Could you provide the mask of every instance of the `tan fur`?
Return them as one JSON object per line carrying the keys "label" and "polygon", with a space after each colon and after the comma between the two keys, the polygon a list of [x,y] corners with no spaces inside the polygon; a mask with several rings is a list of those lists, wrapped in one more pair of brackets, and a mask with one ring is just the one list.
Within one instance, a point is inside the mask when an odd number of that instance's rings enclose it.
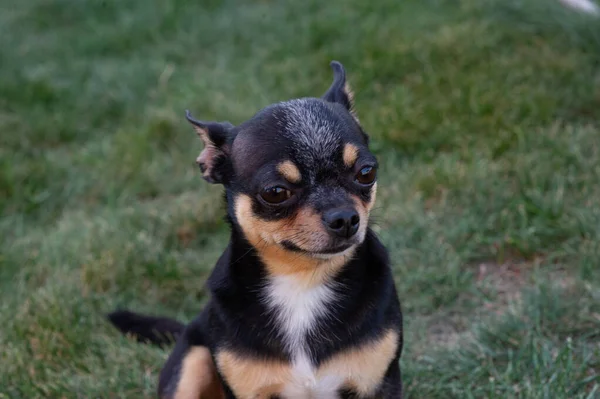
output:
{"label": "tan fur", "polygon": [[353,167],[357,159],[359,154],[359,150],[358,149],[354,144],[348,143],[344,145],[343,154],[343,161],[346,167],[350,168]]}
{"label": "tan fur", "polygon": [[371,190],[371,198],[369,202],[366,207],[369,213],[372,209],[374,205],[376,200],[377,190],[377,182],[375,182],[372,187]]}
{"label": "tan fur", "polygon": [[[342,382],[342,386],[355,390],[362,395],[372,395],[380,385],[387,369],[395,355],[398,347],[398,333],[393,330],[389,330],[378,339],[336,354],[324,362],[315,372],[315,377],[319,379],[332,378]],[[281,393],[293,386],[303,389],[302,382],[297,379],[290,363],[244,356],[225,350],[218,353],[216,357],[219,369],[237,397],[243,399],[268,398],[272,395]]]}
{"label": "tan fur", "polygon": [[354,107],[354,93],[351,88],[350,84],[347,81],[344,86],[344,91],[346,94],[349,100],[352,107]]}
{"label": "tan fur", "polygon": [[203,141],[204,147],[199,156],[197,157],[196,162],[198,165],[202,164],[204,165],[204,169],[202,173],[204,178],[210,181],[210,176],[215,160],[218,156],[223,154],[223,151],[216,146],[210,139],[209,135],[207,130],[203,129],[198,126],[194,125],[194,128],[201,139]]}
{"label": "tan fur", "polygon": [[216,373],[216,369],[211,357],[209,350],[205,347],[192,347],[183,360],[180,379],[177,385],[177,389],[173,398],[176,399],[220,399],[225,397],[223,389]]}
{"label": "tan fur", "polygon": [[359,214],[361,220],[368,220],[371,211],[374,205],[376,199],[377,187],[377,183],[374,183],[371,189],[371,198],[369,202],[365,202],[361,200],[361,199],[357,197],[352,197],[355,204],[356,209]]}
{"label": "tan fur", "polygon": [[[368,220],[370,216],[370,213],[374,205],[376,198],[377,187],[377,183],[374,183],[371,189],[371,198],[369,202],[365,202],[358,197],[354,196],[352,198],[361,221],[361,225],[360,229],[364,228],[363,227],[363,220],[365,227],[368,223]],[[358,233],[361,234],[361,232]]]}
{"label": "tan fur", "polygon": [[303,208],[290,218],[276,221],[266,221],[259,218],[252,212],[252,200],[246,195],[242,194],[235,199],[235,211],[237,220],[250,243],[256,248],[259,255],[270,273],[274,275],[291,274],[295,273],[310,286],[320,283],[341,268],[351,257],[352,253],[334,256],[323,259],[286,250],[279,244],[283,241],[288,240],[296,244],[301,248],[314,251],[318,250],[328,239],[328,234],[323,228],[320,216],[308,208]]}
{"label": "tan fur", "polygon": [[[280,246],[281,241],[286,240],[306,245],[310,242],[317,245],[328,237],[323,228],[320,216],[311,208],[302,208],[296,214],[284,220],[276,221],[265,221],[256,216],[252,210],[252,199],[243,193],[234,200],[236,218],[246,237],[255,248],[271,274],[294,274],[299,277],[298,283],[312,286],[321,283],[338,270],[348,261],[352,253],[323,259],[288,251]],[[345,387],[355,390],[363,395],[371,395],[379,386],[396,352],[398,344],[398,332],[391,330],[385,333],[378,339],[337,354],[326,360],[318,369],[314,370],[314,377],[321,381],[339,381],[341,387]],[[267,399],[272,395],[306,390],[304,381],[300,381],[291,363],[242,355],[225,350],[216,354],[217,366],[237,397]],[[356,197],[352,198],[362,221],[360,234],[365,234],[369,213],[375,201],[376,183],[372,190],[371,201],[365,202]]]}
{"label": "tan fur", "polygon": [[298,284],[302,284],[306,288],[310,288],[328,281],[330,277],[335,275],[351,258],[352,252],[347,254],[335,256],[327,259],[321,259],[291,252],[279,247],[269,246],[259,251],[260,258],[265,264],[270,274],[275,275],[294,274]]}
{"label": "tan fur", "polygon": [[380,384],[390,364],[396,353],[398,346],[398,333],[394,330],[390,330],[379,339],[335,355],[319,367],[318,376],[337,375],[341,376],[345,378],[345,386],[354,390],[363,395],[372,395]]}
{"label": "tan fur", "polygon": [[219,370],[236,396],[241,399],[268,399],[270,395],[275,394],[281,390],[285,384],[292,377],[290,365],[284,362],[246,357],[242,357],[232,352],[225,350],[217,353],[216,359]]}
{"label": "tan fur", "polygon": [[344,91],[346,94],[349,100],[351,108],[350,111],[351,114],[358,123],[359,121],[358,117],[356,114],[354,107],[354,93],[349,83],[347,81],[344,86]]}
{"label": "tan fur", "polygon": [[292,183],[299,183],[301,180],[301,174],[298,168],[295,164],[288,160],[286,160],[278,165],[277,168],[279,172],[286,180]]}
{"label": "tan fur", "polygon": [[[234,202],[234,207],[237,220],[250,243],[256,248],[259,255],[272,275],[293,274],[298,274],[299,280],[305,282],[309,286],[320,283],[336,273],[353,256],[353,251],[335,256],[320,258],[286,250],[279,243],[287,240],[308,251],[318,251],[329,238],[328,233],[324,230],[320,215],[310,208],[301,208],[297,214],[283,220],[269,221],[263,220],[256,216],[252,210],[252,201],[249,196],[242,194],[237,197]],[[355,196],[354,203],[361,219],[361,223],[357,234],[365,236],[369,215],[375,201],[377,184],[375,183],[372,189],[371,201],[365,203]]]}

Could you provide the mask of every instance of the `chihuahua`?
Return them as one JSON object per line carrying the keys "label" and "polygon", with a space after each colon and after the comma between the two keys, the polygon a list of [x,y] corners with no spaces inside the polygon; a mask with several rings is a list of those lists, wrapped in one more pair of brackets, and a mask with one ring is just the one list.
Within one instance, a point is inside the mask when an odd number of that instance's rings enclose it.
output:
{"label": "chihuahua", "polygon": [[108,315],[111,322],[123,332],[144,341],[162,345],[174,336],[176,344],[160,374],[158,392],[162,399],[235,398],[293,399],[314,398],[402,398],[402,385],[399,361],[402,349],[402,315],[386,250],[369,226],[369,215],[376,198],[378,162],[368,148],[369,140],[353,110],[353,96],[347,83],[344,66],[333,60],[334,79],[331,86],[321,98],[301,98],[267,106],[249,120],[237,126],[224,122],[205,122],[194,119],[188,111],[185,115],[205,145],[196,161],[206,181],[224,186],[228,221],[231,228],[230,240],[207,282],[211,298],[199,316],[187,325],[169,319],[140,315],[121,310]]}

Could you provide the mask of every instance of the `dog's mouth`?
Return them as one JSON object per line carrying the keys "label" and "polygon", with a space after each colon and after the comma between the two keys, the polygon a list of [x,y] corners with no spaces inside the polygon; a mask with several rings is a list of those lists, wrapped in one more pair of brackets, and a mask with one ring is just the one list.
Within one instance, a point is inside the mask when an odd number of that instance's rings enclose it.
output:
{"label": "dog's mouth", "polygon": [[357,244],[351,242],[319,249],[314,251],[301,248],[292,242],[287,240],[281,241],[281,246],[288,250],[295,252],[303,253],[309,255],[313,255],[317,256],[322,255],[335,255],[340,254],[346,251]]}

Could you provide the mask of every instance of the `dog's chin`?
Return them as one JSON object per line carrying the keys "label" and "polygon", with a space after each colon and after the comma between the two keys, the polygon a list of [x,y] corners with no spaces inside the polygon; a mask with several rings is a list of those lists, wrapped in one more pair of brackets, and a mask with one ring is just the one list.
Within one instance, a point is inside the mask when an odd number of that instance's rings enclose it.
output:
{"label": "dog's chin", "polygon": [[279,244],[287,250],[294,252],[301,253],[307,256],[313,257],[319,259],[330,259],[334,257],[341,256],[349,255],[356,247],[360,243],[356,242],[350,242],[342,244],[334,245],[314,250],[304,249],[290,241],[283,241]]}
{"label": "dog's chin", "polygon": [[326,260],[329,259],[336,257],[343,256],[350,256],[355,249],[358,244],[353,244],[348,247],[347,248],[337,252],[328,253],[316,252],[311,253],[310,256],[314,257],[314,258]]}

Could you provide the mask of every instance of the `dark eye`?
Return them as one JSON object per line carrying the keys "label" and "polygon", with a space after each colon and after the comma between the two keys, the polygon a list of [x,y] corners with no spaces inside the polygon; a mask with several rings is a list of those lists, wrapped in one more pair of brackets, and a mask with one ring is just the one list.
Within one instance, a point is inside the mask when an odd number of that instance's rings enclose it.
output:
{"label": "dark eye", "polygon": [[356,181],[361,184],[365,185],[369,185],[373,183],[375,181],[376,175],[376,169],[370,166],[366,166],[368,167],[363,167],[358,173],[356,176]]}
{"label": "dark eye", "polygon": [[277,186],[275,187],[269,187],[264,189],[260,194],[261,198],[268,203],[273,204],[278,204],[283,202],[290,198],[292,195],[291,191],[286,189],[282,187]]}

